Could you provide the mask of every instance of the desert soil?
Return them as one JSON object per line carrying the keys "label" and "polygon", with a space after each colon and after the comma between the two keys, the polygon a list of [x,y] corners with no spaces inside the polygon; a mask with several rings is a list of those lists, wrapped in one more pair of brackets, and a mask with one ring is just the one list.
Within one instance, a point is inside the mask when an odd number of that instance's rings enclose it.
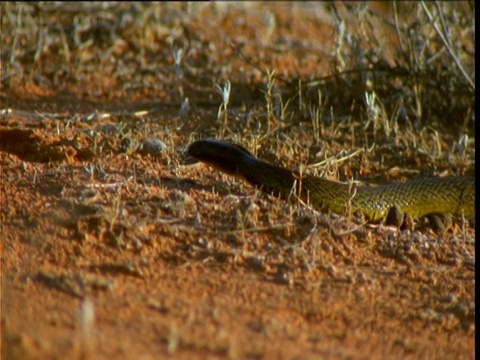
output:
{"label": "desert soil", "polygon": [[[406,78],[396,77],[397,91],[381,86],[382,76],[330,81],[334,69],[357,69],[368,65],[360,50],[343,51],[356,41],[367,49],[372,45],[354,38],[378,30],[385,66],[393,67],[398,41],[391,4],[338,4],[334,9],[325,3],[299,4],[108,4],[82,3],[38,5],[2,3],[1,174],[2,359],[394,359],[473,359],[475,326],[475,227],[460,218],[446,234],[437,234],[421,221],[413,232],[374,224],[363,224],[347,216],[320,214],[301,204],[289,203],[261,193],[240,180],[219,173],[184,156],[188,144],[195,139],[214,137],[240,143],[267,161],[340,180],[360,179],[373,184],[406,180],[422,175],[474,175],[474,106],[453,121],[445,110],[427,102],[406,107],[403,116],[393,104]],[[380,116],[397,121],[395,126],[373,121],[367,114],[364,93],[375,88],[383,102]],[[219,109],[223,99],[216,85],[223,89],[228,79],[232,85],[228,105]],[[267,70],[275,70],[275,84],[269,90]],[[415,88],[428,99],[428,85]],[[338,43],[341,31],[351,34]]]}

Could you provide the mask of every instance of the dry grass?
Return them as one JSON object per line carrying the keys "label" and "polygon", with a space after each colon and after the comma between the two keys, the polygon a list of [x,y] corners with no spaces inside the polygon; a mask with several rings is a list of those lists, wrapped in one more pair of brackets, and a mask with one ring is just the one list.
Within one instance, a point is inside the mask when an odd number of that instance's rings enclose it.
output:
{"label": "dry grass", "polygon": [[400,358],[463,358],[473,356],[475,300],[475,228],[459,220],[451,232],[441,238],[421,225],[414,233],[364,224],[267,197],[242,183],[198,165],[184,164],[183,151],[194,138],[217,137],[240,143],[265,160],[335,179],[380,183],[426,175],[473,175],[475,169],[474,2],[404,3],[290,3],[264,4],[252,2],[244,4],[224,3],[141,4],[137,3],[1,3],[1,138],[2,164],[2,322],[5,357],[30,358],[75,356],[97,358],[155,356],[249,358],[284,357],[366,358],[392,356]]}

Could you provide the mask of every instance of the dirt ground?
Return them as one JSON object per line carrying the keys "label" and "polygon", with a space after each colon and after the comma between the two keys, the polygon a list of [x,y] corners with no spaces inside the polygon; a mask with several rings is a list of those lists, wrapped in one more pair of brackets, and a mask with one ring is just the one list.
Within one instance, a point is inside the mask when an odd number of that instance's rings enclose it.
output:
{"label": "dirt ground", "polygon": [[457,218],[447,234],[436,234],[426,221],[419,220],[415,231],[393,229],[379,224],[363,224],[347,216],[320,214],[303,205],[285,202],[262,194],[245,183],[185,158],[184,151],[192,140],[213,137],[240,143],[267,161],[342,181],[359,180],[372,184],[406,180],[420,176],[475,175],[474,88],[474,3],[458,2],[434,4],[406,3],[185,3],[181,4],[47,3],[36,4],[1,3],[2,35],[0,110],[1,191],[2,359],[425,359],[473,359],[475,354],[475,223]]}

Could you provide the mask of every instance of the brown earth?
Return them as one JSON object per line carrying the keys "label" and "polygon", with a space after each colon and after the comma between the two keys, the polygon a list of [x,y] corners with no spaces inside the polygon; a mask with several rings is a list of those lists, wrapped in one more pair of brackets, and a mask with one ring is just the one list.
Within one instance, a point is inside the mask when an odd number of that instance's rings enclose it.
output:
{"label": "brown earth", "polygon": [[[358,178],[373,183],[401,181],[420,175],[474,175],[474,94],[442,45],[419,4],[404,4],[398,11],[401,27],[408,23],[433,65],[413,74],[401,60],[392,4],[262,3],[175,4],[1,4],[2,8],[2,68],[0,148],[2,173],[1,211],[2,267],[2,359],[156,359],[160,358],[335,359],[474,359],[475,309],[475,227],[459,218],[447,234],[436,235],[423,220],[412,233],[330,214],[319,214],[301,204],[290,204],[259,193],[244,183],[187,160],[182,156],[191,140],[214,136],[241,143],[264,159],[293,168],[306,165],[306,171],[345,181]],[[474,52],[468,24],[446,22],[466,55],[461,58],[467,68],[475,61],[466,56]],[[363,97],[371,90],[381,99],[380,115],[370,116]],[[218,112],[222,99],[214,87],[230,80],[232,87],[228,108]],[[469,11],[470,3],[452,3],[444,9],[447,22],[456,19],[455,11]],[[266,69],[275,70],[275,85],[268,90]],[[188,44],[177,68],[172,54]],[[190,109],[180,111],[187,98]]]}

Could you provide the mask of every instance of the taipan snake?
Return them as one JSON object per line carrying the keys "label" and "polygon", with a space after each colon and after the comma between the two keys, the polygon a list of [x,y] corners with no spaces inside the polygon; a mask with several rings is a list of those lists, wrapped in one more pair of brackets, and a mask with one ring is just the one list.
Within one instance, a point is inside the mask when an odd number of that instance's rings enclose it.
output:
{"label": "taipan snake", "polygon": [[367,221],[376,222],[385,221],[392,208],[398,209],[403,214],[408,214],[415,219],[432,214],[451,214],[455,216],[463,216],[472,221],[475,213],[475,177],[436,177],[420,178],[405,182],[376,186],[361,186],[353,187],[348,184],[332,181],[319,177],[300,173],[296,171],[273,165],[258,159],[242,146],[219,140],[201,140],[192,143],[187,150],[188,155],[225,173],[245,179],[249,183],[267,193],[279,196],[284,199],[293,197],[311,205],[315,209],[325,212],[330,211],[338,214],[355,213],[361,213]]}

